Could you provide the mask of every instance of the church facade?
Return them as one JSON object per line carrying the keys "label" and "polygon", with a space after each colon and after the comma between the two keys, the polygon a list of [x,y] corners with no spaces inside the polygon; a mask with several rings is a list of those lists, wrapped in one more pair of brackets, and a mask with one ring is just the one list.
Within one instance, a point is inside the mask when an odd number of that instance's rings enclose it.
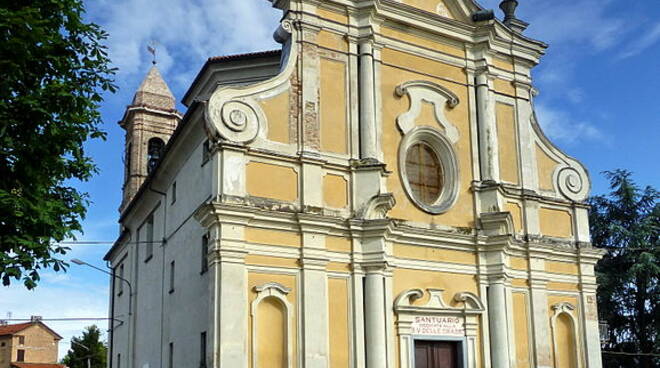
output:
{"label": "church facade", "polygon": [[600,368],[601,364],[594,266],[603,254],[590,246],[587,198],[590,186],[587,169],[553,145],[540,129],[534,110],[535,91],[530,74],[548,46],[523,35],[526,24],[515,17],[516,0],[502,1],[503,22],[471,0],[271,0],[284,16],[274,35],[282,50],[209,58],[181,102],[188,107],[185,116],[176,111],[175,100],[155,66],[150,71],[120,123],[126,131],[126,175],[120,221],[122,233],[106,257],[112,266],[110,366],[117,367],[345,368]]}

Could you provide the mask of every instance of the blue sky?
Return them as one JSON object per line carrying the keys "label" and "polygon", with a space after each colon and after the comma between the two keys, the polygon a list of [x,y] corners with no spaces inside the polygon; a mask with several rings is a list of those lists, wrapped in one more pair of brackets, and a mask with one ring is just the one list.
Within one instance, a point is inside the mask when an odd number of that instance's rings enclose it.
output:
{"label": "blue sky", "polygon": [[[632,170],[638,183],[660,187],[660,102],[657,89],[660,84],[660,10],[656,0],[617,1],[611,0],[522,0],[518,13],[520,18],[531,23],[526,35],[550,43],[550,48],[535,72],[535,85],[541,92],[536,102],[540,122],[548,136],[565,151],[585,164],[593,180],[593,194],[607,192],[607,183],[599,172],[620,168]],[[109,140],[87,143],[89,152],[99,166],[100,174],[89,182],[80,184],[78,188],[90,194],[92,202],[85,224],[84,240],[111,241],[117,237],[118,208],[121,198],[123,134],[117,123],[150,65],[151,57],[146,51],[146,45],[153,40],[157,41],[159,68],[177,98],[181,98],[206,59],[211,56],[276,48],[271,36],[281,15],[265,0],[98,0],[87,2],[89,19],[103,26],[111,34],[108,43],[112,60],[119,70],[116,78],[121,92],[107,97],[101,109]],[[68,273],[46,272],[38,290],[27,292],[20,285],[0,289],[0,319],[9,311],[14,318],[27,318],[31,315],[41,315],[47,318],[78,317],[101,317],[107,315],[108,278],[94,270],[72,265]],[[108,249],[106,245],[74,246],[67,258],[79,258],[104,268],[103,256]],[[92,321],[73,323],[51,322],[51,326],[66,338],[60,346],[60,356],[67,352],[69,339]],[[497,9],[500,0],[481,0],[484,7]]]}

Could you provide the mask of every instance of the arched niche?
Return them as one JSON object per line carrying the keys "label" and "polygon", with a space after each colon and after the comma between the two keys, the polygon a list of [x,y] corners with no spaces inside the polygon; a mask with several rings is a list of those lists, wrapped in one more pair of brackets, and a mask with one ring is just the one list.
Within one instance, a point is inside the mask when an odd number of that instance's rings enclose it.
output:
{"label": "arched niche", "polygon": [[554,312],[551,318],[551,324],[555,367],[568,368],[582,368],[581,351],[579,340],[578,327],[578,321],[575,312],[576,307],[570,303],[562,302],[551,306]]}
{"label": "arched niche", "polygon": [[251,306],[252,330],[252,368],[292,368],[292,331],[291,327],[293,308],[287,298],[290,289],[278,283],[267,283],[253,288],[257,295]]}

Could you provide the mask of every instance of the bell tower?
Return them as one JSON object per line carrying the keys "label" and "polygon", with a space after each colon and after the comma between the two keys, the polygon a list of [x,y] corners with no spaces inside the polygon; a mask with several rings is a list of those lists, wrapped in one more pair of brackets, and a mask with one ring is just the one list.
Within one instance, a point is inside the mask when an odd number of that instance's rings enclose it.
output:
{"label": "bell tower", "polygon": [[134,96],[132,104],[128,106],[124,115],[119,124],[126,132],[125,138],[124,171],[123,197],[119,212],[122,212],[136,194],[145,180],[156,166],[163,153],[164,148],[176,128],[182,117],[175,107],[175,98],[155,64],[149,71]]}

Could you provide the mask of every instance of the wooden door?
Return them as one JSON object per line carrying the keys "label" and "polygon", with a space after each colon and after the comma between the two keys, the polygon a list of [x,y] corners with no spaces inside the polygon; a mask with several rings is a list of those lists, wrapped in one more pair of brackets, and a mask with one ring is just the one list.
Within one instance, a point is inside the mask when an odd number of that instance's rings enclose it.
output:
{"label": "wooden door", "polygon": [[440,341],[423,341],[417,340],[415,343],[415,368],[459,368],[458,342]]}

